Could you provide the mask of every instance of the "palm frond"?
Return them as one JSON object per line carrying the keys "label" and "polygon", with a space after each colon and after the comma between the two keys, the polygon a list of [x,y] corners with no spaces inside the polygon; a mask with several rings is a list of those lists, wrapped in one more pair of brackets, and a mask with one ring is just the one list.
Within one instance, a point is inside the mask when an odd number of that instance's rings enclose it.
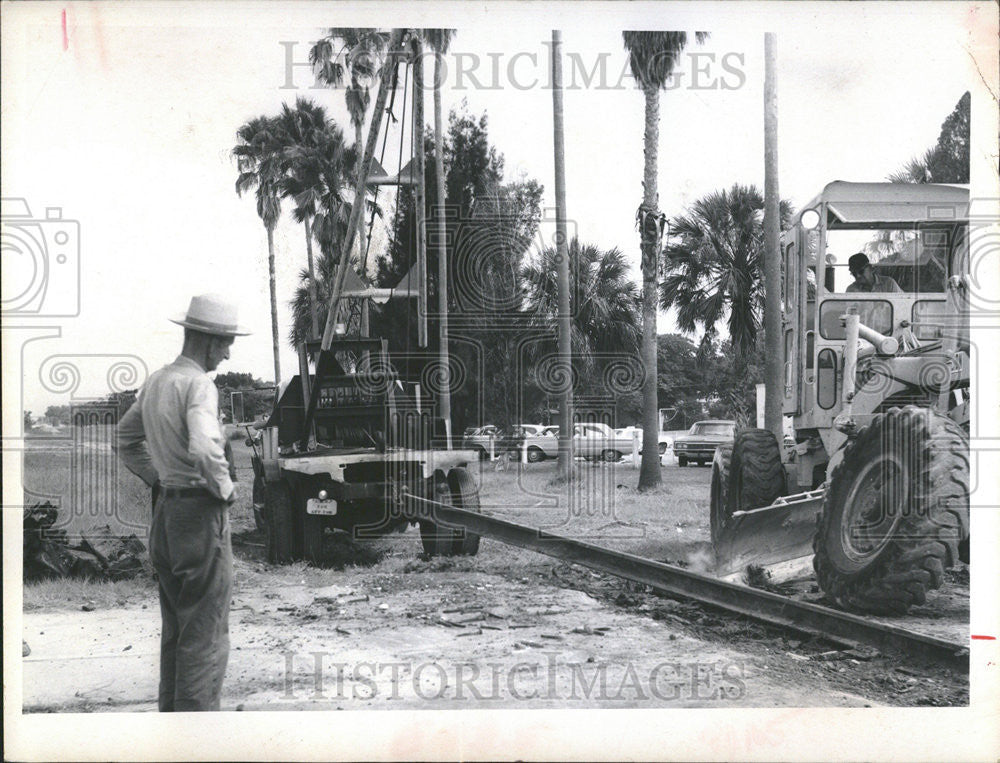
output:
{"label": "palm frond", "polygon": [[[763,196],[755,186],[735,184],[731,188],[710,193],[694,202],[685,213],[670,221],[668,239],[661,255],[665,276],[660,286],[660,309],[676,309],[678,327],[689,334],[701,328],[709,338],[716,337],[719,323],[725,321],[734,350],[743,359],[754,349],[762,324],[764,294],[763,283]],[[783,201],[779,206],[783,227],[791,220],[792,206]]]}
{"label": "palm frond", "polygon": [[[624,45],[629,57],[629,64],[632,75],[642,87],[664,88],[677,65],[681,54],[688,44],[688,33],[679,31],[623,31]],[[707,32],[695,32],[696,41],[700,44],[709,36]]]}

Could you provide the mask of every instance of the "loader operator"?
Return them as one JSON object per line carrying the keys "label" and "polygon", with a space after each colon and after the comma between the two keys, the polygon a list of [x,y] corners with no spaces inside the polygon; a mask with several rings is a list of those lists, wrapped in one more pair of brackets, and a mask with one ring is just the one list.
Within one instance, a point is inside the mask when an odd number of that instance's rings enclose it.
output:
{"label": "loader operator", "polygon": [[846,292],[877,292],[886,293],[903,292],[900,287],[893,278],[875,273],[867,256],[860,252],[851,256],[848,261],[848,269],[855,281],[846,287]]}
{"label": "loader operator", "polygon": [[217,387],[207,374],[228,358],[234,337],[250,333],[237,324],[237,307],[216,294],[193,297],[186,315],[171,320],[185,328],[183,350],[175,361],[152,374],[118,425],[115,447],[126,467],[154,488],[154,507],[149,536],[150,556],[158,578],[162,624],[158,707],[161,712],[220,710],[221,689],[229,652],[228,622],[232,580],[232,555],[228,510],[236,495],[224,449],[225,439],[219,420]]}

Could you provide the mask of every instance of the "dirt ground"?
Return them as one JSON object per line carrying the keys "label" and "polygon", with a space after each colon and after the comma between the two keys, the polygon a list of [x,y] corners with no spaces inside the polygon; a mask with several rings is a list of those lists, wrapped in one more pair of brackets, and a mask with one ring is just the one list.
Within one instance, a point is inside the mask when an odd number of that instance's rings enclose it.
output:
{"label": "dirt ground", "polygon": [[[230,620],[232,646],[222,706],[228,710],[795,706],[959,705],[968,703],[968,679],[871,652],[846,653],[837,647],[677,599],[663,597],[639,586],[484,538],[477,557],[426,560],[415,529],[374,542],[354,543],[344,534],[327,536],[328,569],[266,564],[263,535],[255,531],[246,494],[234,510],[235,591]],[[143,579],[110,595],[107,586],[43,584],[26,588],[23,637],[32,652],[24,658],[24,711],[33,712],[155,710],[160,615],[152,581]],[[709,469],[663,466],[664,488],[652,494],[636,494],[637,471],[629,464],[582,466],[581,483],[592,498],[570,511],[551,484],[552,462],[497,472],[489,464],[480,474],[484,512],[657,559],[697,567],[708,564],[707,504]],[[931,606],[912,621],[942,635],[968,631],[968,584],[960,570],[938,597],[948,604],[944,613]],[[250,474],[247,454],[238,451],[243,492],[248,495]],[[817,599],[807,581],[796,595]]]}

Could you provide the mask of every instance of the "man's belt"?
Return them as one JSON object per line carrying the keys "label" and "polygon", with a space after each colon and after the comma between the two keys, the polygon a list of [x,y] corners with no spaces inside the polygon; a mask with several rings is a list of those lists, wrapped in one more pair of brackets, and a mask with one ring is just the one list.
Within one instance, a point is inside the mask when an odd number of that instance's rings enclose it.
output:
{"label": "man's belt", "polygon": [[203,497],[216,498],[213,494],[204,487],[173,487],[161,485],[159,489],[159,496],[165,497],[178,498]]}

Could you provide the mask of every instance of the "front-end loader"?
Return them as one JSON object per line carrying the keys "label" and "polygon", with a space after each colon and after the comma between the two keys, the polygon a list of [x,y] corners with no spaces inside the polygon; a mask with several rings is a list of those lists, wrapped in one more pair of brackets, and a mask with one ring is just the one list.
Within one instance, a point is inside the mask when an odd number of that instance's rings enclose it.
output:
{"label": "front-end loader", "polygon": [[[810,562],[825,595],[848,610],[898,614],[925,602],[927,592],[942,585],[945,569],[969,558],[969,471],[968,188],[927,184],[831,182],[801,213],[781,238],[784,363],[782,411],[794,421],[794,437],[780,443],[768,429],[748,429],[738,432],[731,446],[720,447],[714,456],[711,489],[711,529],[718,575],[738,579],[751,567],[764,567],[774,579],[793,577]],[[848,270],[848,259],[862,252],[870,264],[856,279]]]}

